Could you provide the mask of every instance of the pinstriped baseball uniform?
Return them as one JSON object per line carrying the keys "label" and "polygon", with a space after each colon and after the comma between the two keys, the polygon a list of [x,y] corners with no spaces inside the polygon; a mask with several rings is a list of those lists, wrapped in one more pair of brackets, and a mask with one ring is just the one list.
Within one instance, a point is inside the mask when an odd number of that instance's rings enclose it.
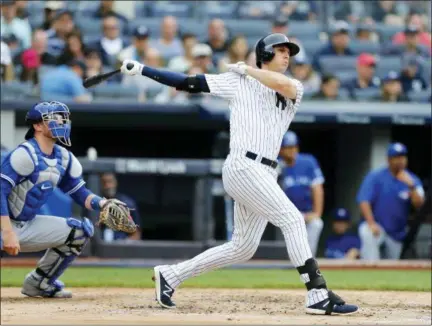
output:
{"label": "pinstriped baseball uniform", "polygon": [[[284,236],[289,256],[295,266],[301,266],[312,256],[308,241],[305,223],[301,214],[284,193],[277,182],[277,170],[260,162],[263,157],[275,162],[279,153],[283,136],[289,127],[298,108],[303,94],[303,87],[299,81],[294,80],[297,90],[296,100],[285,99],[286,107],[281,106],[275,91],[267,87],[252,77],[229,72],[218,75],[205,75],[211,94],[228,100],[230,111],[230,152],[223,166],[222,175],[225,191],[235,200],[234,215],[234,230],[232,241],[210,249],[191,259],[178,264],[162,266],[160,270],[167,282],[174,288],[187,279],[208,271],[252,258],[260,242],[263,233],[268,222],[280,228]],[[316,292],[311,300],[317,302],[325,299],[327,294],[324,290]],[[255,161],[245,156],[248,151],[257,155]]]}

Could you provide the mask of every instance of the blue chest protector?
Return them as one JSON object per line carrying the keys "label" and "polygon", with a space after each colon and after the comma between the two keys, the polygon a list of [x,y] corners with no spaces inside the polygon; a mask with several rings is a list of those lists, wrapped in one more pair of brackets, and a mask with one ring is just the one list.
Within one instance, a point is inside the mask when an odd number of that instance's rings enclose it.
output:
{"label": "blue chest protector", "polygon": [[[76,158],[67,150],[61,146],[55,145],[53,153],[49,156],[42,153],[37,143],[33,138],[22,144],[6,158],[2,165],[2,177],[11,183],[12,188],[7,200],[10,218],[19,221],[27,221],[32,220],[51,195],[55,187],[66,188],[70,188],[71,184],[75,180],[63,180],[67,170],[72,169],[71,164]],[[82,168],[79,164],[79,175],[75,174],[80,184]],[[69,174],[65,179],[72,179]]]}

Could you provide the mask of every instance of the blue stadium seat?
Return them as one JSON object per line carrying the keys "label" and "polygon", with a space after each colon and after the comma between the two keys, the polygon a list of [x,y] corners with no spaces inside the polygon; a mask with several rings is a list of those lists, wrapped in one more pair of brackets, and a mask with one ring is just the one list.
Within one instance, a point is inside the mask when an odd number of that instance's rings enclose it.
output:
{"label": "blue stadium seat", "polygon": [[411,102],[422,103],[427,103],[431,97],[431,88],[428,88],[428,89],[415,92],[412,91],[407,94],[407,95]]}
{"label": "blue stadium seat", "polygon": [[316,39],[306,39],[304,40],[300,39],[300,41],[309,58],[313,58],[314,56],[318,51],[321,48],[326,44],[324,42],[323,44],[320,40]]}
{"label": "blue stadium seat", "polygon": [[102,21],[99,19],[94,19],[96,18],[89,19],[89,17],[82,16],[78,15],[74,20],[77,27],[81,30],[82,34],[91,37],[89,36],[101,35],[102,33]]}
{"label": "blue stadium seat", "polygon": [[363,53],[368,53],[375,54],[379,53],[380,49],[380,43],[368,41],[360,41],[354,40],[350,42],[350,47],[354,52],[358,54]]}
{"label": "blue stadium seat", "polygon": [[338,77],[339,81],[340,79],[341,84],[344,84],[349,81],[357,77],[357,72],[355,67],[354,66],[351,70],[337,71],[336,70],[333,74]]}
{"label": "blue stadium seat", "polygon": [[149,29],[151,36],[149,37],[154,38],[158,38],[160,35],[160,31],[161,19],[159,18],[138,18],[130,22],[128,34],[131,35],[136,27],[139,26],[145,26]]}
{"label": "blue stadium seat", "polygon": [[295,37],[299,39],[303,42],[303,40],[318,40],[320,36],[321,28],[319,24],[311,22],[293,21],[292,20],[289,24],[289,30],[288,34]]}
{"label": "blue stadium seat", "polygon": [[124,100],[133,99],[138,100],[139,90],[136,88],[130,86],[126,87],[120,84],[116,84],[102,84],[97,86],[99,87],[94,88],[93,94],[95,99],[100,99],[117,100]]}
{"label": "blue stadium seat", "polygon": [[323,73],[329,73],[334,74],[337,72],[346,71],[350,71],[353,69],[355,69],[357,57],[355,56],[320,56],[319,59],[320,66]]}
{"label": "blue stadium seat", "polygon": [[226,19],[232,19],[237,17],[238,2],[234,2],[220,1],[204,1],[206,2],[200,5],[197,12],[198,16],[207,19],[219,18]]}
{"label": "blue stadium seat", "polygon": [[363,89],[354,89],[354,96],[356,100],[361,101],[371,101],[376,99],[380,95],[381,91],[379,88],[367,88]]}
{"label": "blue stadium seat", "polygon": [[345,88],[340,88],[338,92],[338,95],[337,99],[339,100],[346,101],[351,99],[349,91]]}
{"label": "blue stadium seat", "polygon": [[382,24],[378,23],[376,26],[376,30],[380,36],[381,42],[381,43],[385,43],[391,41],[392,38],[395,34],[404,30],[404,26],[399,26]]}
{"label": "blue stadium seat", "polygon": [[1,82],[1,99],[4,100],[23,100],[28,98],[32,96],[33,92],[33,87],[32,83],[26,83],[14,80],[14,81]]}
{"label": "blue stadium seat", "polygon": [[431,70],[432,68],[430,59],[424,63],[423,68],[423,72],[422,74],[426,81],[430,86],[431,82]]}
{"label": "blue stadium seat", "polygon": [[161,17],[169,15],[172,15],[176,17],[181,17],[185,18],[187,17],[191,17],[193,12],[193,8],[196,3],[193,1],[158,1],[149,8],[149,12],[152,17]]}
{"label": "blue stadium seat", "polygon": [[399,56],[381,56],[378,61],[377,63],[376,74],[380,77],[384,77],[390,71],[395,71],[400,72],[402,67],[401,57]]}
{"label": "blue stadium seat", "polygon": [[244,20],[227,19],[225,21],[225,25],[228,29],[231,37],[232,36],[239,34],[245,35],[247,37],[256,36],[261,37],[271,32],[271,21],[267,20],[252,20],[242,19]]}

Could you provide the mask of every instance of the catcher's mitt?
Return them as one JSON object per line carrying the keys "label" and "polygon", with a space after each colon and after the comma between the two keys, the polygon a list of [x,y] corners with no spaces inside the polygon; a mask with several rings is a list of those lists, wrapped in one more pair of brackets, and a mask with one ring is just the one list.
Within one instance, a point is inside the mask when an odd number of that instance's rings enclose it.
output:
{"label": "catcher's mitt", "polygon": [[137,229],[137,225],[133,221],[130,215],[130,210],[126,204],[116,199],[108,199],[101,209],[99,217],[98,225],[104,224],[113,230],[118,231],[122,231],[130,234],[134,233]]}

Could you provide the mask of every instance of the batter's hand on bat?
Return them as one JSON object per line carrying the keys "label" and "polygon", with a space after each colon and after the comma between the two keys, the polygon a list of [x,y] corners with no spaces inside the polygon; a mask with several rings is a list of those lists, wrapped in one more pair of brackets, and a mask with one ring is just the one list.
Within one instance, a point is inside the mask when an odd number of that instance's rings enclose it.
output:
{"label": "batter's hand on bat", "polygon": [[228,71],[236,73],[240,75],[244,75],[247,73],[246,70],[248,66],[247,65],[245,62],[238,62],[234,64],[227,64]]}
{"label": "batter's hand on bat", "polygon": [[19,253],[20,249],[19,241],[17,236],[15,232],[11,229],[9,230],[3,230],[1,236],[2,234],[2,249],[10,255],[16,255]]}
{"label": "batter's hand on bat", "polygon": [[122,62],[121,71],[122,73],[130,76],[139,75],[141,75],[142,69],[143,69],[145,65],[133,60],[125,60]]}

